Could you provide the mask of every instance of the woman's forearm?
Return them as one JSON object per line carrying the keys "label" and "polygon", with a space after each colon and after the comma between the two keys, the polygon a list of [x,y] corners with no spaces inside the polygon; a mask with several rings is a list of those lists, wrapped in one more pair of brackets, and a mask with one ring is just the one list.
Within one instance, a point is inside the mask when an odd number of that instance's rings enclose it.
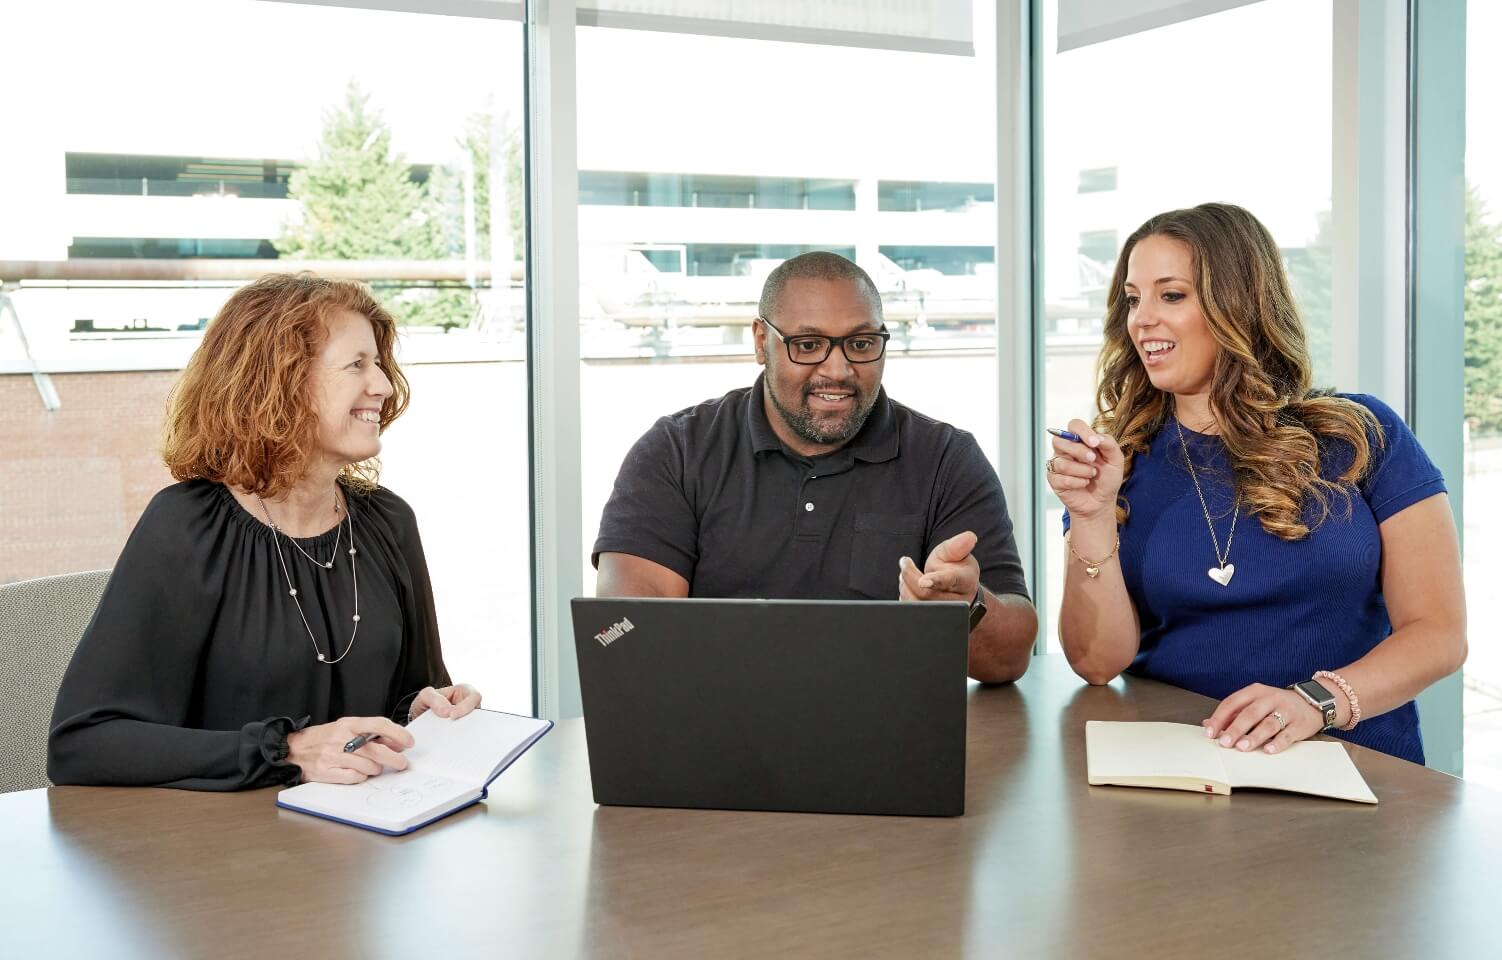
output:
{"label": "woman's forearm", "polygon": [[52,730],[48,743],[48,778],[58,784],[138,786],[169,786],[212,791],[235,790],[271,782],[273,765],[262,753],[266,722],[257,721],[237,730],[200,730],[121,717],[93,722],[65,722]]}
{"label": "woman's forearm", "polygon": [[1104,684],[1119,675],[1131,662],[1139,647],[1138,619],[1126,588],[1119,563],[1117,533],[1113,516],[1072,523],[1066,553],[1066,566],[1059,624],[1061,646],[1074,671],[1091,684]]}
{"label": "woman's forearm", "polygon": [[[1344,667],[1328,667],[1346,680],[1359,699],[1363,721],[1406,704],[1429,686],[1463,666],[1467,651],[1463,610],[1458,621],[1452,616],[1416,620],[1393,633],[1358,661]],[[1321,679],[1321,683],[1334,695],[1337,711],[1336,726],[1344,726],[1351,718],[1350,702],[1335,683]]]}

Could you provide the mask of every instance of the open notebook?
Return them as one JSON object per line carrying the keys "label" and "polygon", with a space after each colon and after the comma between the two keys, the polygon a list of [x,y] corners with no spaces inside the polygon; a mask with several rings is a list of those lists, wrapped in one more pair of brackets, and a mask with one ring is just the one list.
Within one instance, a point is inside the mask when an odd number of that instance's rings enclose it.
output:
{"label": "open notebook", "polygon": [[1091,785],[1112,785],[1175,789],[1228,796],[1234,786],[1282,790],[1373,804],[1378,802],[1340,743],[1329,741],[1302,741],[1277,754],[1224,748],[1206,737],[1202,726],[1178,723],[1087,721],[1086,726],[1088,781]]}
{"label": "open notebook", "polygon": [[406,834],[483,799],[491,782],[550,729],[553,722],[486,710],[476,710],[458,720],[447,720],[427,711],[407,726],[416,744],[403,753],[411,763],[407,771],[387,771],[358,784],[305,783],[279,792],[277,806],[390,835]]}

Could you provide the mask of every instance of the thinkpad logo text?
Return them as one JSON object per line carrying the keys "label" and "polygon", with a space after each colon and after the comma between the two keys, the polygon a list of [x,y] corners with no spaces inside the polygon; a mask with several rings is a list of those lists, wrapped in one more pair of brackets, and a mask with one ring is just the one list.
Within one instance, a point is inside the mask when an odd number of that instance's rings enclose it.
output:
{"label": "thinkpad logo text", "polygon": [[607,629],[595,634],[594,638],[603,646],[607,646],[635,628],[629,619],[624,618]]}

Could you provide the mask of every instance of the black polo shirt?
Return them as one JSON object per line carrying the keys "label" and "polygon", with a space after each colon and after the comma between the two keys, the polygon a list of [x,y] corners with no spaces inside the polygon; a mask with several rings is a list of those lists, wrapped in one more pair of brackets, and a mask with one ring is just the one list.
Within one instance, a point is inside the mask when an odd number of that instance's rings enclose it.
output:
{"label": "black polo shirt", "polygon": [[975,532],[982,583],[995,594],[1028,595],[1000,481],[971,434],[925,416],[889,399],[883,388],[861,432],[839,450],[812,458],[799,455],[780,442],[765,416],[761,376],[755,384],[660,419],[628,452],[604,512],[592,558],[612,551],[645,558],[675,571],[690,583],[690,596],[739,598],[897,599],[900,556],[909,556],[921,567],[936,544],[967,529]]}

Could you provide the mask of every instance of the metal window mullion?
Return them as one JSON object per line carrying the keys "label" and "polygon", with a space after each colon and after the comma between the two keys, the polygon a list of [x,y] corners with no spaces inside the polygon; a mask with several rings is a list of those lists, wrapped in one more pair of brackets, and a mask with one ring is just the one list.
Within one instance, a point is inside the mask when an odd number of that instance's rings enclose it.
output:
{"label": "metal window mullion", "polygon": [[[1017,546],[1040,611],[1046,602],[1044,552],[1039,549],[1042,520],[1037,444],[1033,442],[1040,409],[1041,316],[1036,294],[1040,289],[1034,251],[1042,248],[1036,206],[1039,191],[1035,178],[1038,137],[1035,121],[1036,93],[1034,7],[1037,0],[996,0],[996,280],[996,379],[998,473],[1007,494]],[[1042,653],[1041,630],[1034,646],[1035,653]]]}
{"label": "metal window mullion", "polygon": [[[1465,125],[1465,0],[1410,0],[1408,48],[1409,52],[1409,287],[1407,327],[1409,385],[1407,415],[1420,443],[1446,479],[1457,531],[1463,532],[1464,308],[1465,202],[1464,157]],[[1459,776],[1463,768],[1462,678],[1459,671],[1431,686],[1418,699],[1428,766]]]}
{"label": "metal window mullion", "polygon": [[582,715],[569,600],[583,594],[580,369],[578,290],[576,7],[574,0],[528,0],[525,13],[527,97],[528,284],[529,442],[532,467],[531,480],[534,670],[534,705],[538,715],[550,719]]}

